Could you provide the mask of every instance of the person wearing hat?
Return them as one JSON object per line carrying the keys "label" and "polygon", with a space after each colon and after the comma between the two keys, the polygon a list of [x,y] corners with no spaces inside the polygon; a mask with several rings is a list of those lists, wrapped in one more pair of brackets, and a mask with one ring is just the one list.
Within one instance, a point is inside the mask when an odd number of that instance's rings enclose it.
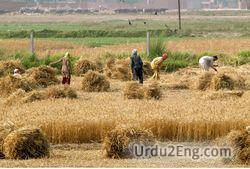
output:
{"label": "person wearing hat", "polygon": [[204,56],[199,59],[199,64],[202,69],[206,71],[209,71],[210,68],[214,69],[217,73],[218,72],[216,68],[215,67],[214,62],[218,60],[218,56]]}
{"label": "person wearing hat", "polygon": [[66,84],[70,85],[71,77],[71,69],[70,58],[70,54],[67,52],[61,59],[55,62],[50,63],[50,66],[54,64],[56,64],[60,62],[62,62],[61,75],[62,73],[62,84]]}
{"label": "person wearing hat", "polygon": [[134,81],[139,80],[139,83],[143,84],[143,62],[141,58],[138,54],[137,49],[135,49],[132,51],[132,55],[130,59],[131,63],[130,66],[131,64],[131,68],[133,75],[133,79]]}
{"label": "person wearing hat", "polygon": [[165,53],[161,56],[163,57],[157,57],[154,59],[153,60],[151,63],[151,68],[153,69],[154,73],[152,77],[152,79],[157,80],[161,79],[160,78],[159,74],[162,64],[167,58],[167,54]]}
{"label": "person wearing hat", "polygon": [[14,72],[13,76],[17,78],[21,78],[20,70],[18,69],[14,69],[14,70],[13,74]]}

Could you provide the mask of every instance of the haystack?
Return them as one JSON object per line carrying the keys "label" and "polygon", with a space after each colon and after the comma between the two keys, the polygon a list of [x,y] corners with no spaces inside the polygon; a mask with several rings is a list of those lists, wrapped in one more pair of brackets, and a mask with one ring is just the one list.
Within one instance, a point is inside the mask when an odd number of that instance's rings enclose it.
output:
{"label": "haystack", "polygon": [[17,78],[11,75],[9,75],[5,77],[0,79],[0,90],[1,94],[0,95],[5,96],[9,95],[14,92],[18,90],[19,89],[21,89],[27,92],[32,90],[35,86],[35,84],[31,81],[28,79],[24,77],[20,78]]}
{"label": "haystack", "polygon": [[25,76],[26,77],[31,81],[38,87],[41,88],[45,88],[49,86],[50,85],[54,85],[59,83],[59,81],[56,77],[56,70],[54,68],[47,66],[41,66],[39,67],[35,67],[30,69],[26,71]]}
{"label": "haystack", "polygon": [[87,60],[82,59],[78,61],[77,61],[75,65],[75,71],[76,75],[80,76],[81,75],[85,74],[86,73],[90,70],[94,71],[97,70],[97,65],[92,62]]}
{"label": "haystack", "polygon": [[12,75],[14,70],[15,69],[19,69],[20,73],[24,73],[25,70],[24,69],[22,66],[20,61],[14,60],[11,60],[7,61],[0,61],[0,77],[3,77],[8,75]]}
{"label": "haystack", "polygon": [[154,98],[155,99],[160,99],[162,95],[162,93],[157,83],[152,83],[145,87],[143,87],[144,95],[145,98],[150,99]]}
{"label": "haystack", "polygon": [[26,94],[21,100],[20,98],[20,102],[23,103],[31,103],[37,101],[43,100],[47,98],[45,92],[36,90],[35,90],[31,92]]}
{"label": "haystack", "polygon": [[11,159],[21,159],[40,158],[49,156],[49,151],[50,147],[49,143],[47,139],[44,135],[39,128],[33,127],[26,127],[14,131],[12,132],[5,138],[3,147],[4,153],[6,158]]}
{"label": "haystack", "polygon": [[124,97],[128,99],[143,99],[144,97],[144,90],[142,85],[136,82],[128,82],[127,84],[126,82],[124,89],[123,88]]}
{"label": "haystack", "polygon": [[211,81],[214,75],[215,74],[208,72],[206,72],[200,76],[196,85],[198,90],[204,90],[202,91],[209,89],[211,84]]}
{"label": "haystack", "polygon": [[144,77],[151,77],[154,73],[151,67],[151,66],[150,62],[144,62],[143,65],[143,73]]}
{"label": "haystack", "polygon": [[131,75],[131,70],[129,66],[129,62],[130,63],[128,59],[124,60],[116,60],[112,59],[108,61],[105,68],[104,69],[104,74],[109,77],[114,79],[118,79],[123,81],[127,81],[131,80],[132,74]]}
{"label": "haystack", "polygon": [[245,87],[245,81],[242,77],[238,76],[230,76],[223,73],[214,74],[212,73],[207,72],[205,73],[199,77],[196,87],[199,90],[208,90],[206,89],[217,90],[225,89],[229,90],[240,89],[244,89]]}
{"label": "haystack", "polygon": [[48,98],[69,98],[74,99],[72,98],[77,98],[77,94],[76,90],[70,87],[71,86],[59,85],[55,85],[57,86],[52,86],[46,89],[46,94]]}
{"label": "haystack", "polygon": [[82,89],[86,92],[104,92],[109,90],[110,88],[110,83],[105,76],[97,72],[91,71],[90,71],[84,75],[82,82]]}
{"label": "haystack", "polygon": [[218,74],[214,76],[213,77],[211,81],[210,88],[214,90],[225,89],[233,90],[234,88],[234,81],[230,76],[223,74]]}
{"label": "haystack", "polygon": [[137,127],[125,126],[117,126],[116,128],[108,133],[107,134],[103,142],[103,150],[106,157],[111,158],[129,158],[133,157],[133,153],[131,150],[131,146],[133,143],[142,144],[146,146],[148,145],[152,145],[155,141],[154,137],[152,133],[146,130],[143,130]]}
{"label": "haystack", "polygon": [[231,134],[230,132],[226,138],[226,144],[233,147],[233,157],[232,161],[236,163],[244,164],[249,165],[250,163],[250,132],[249,132],[245,130],[243,131],[232,131]]}
{"label": "haystack", "polygon": [[14,130],[14,125],[13,123],[9,121],[10,122],[5,122],[1,124],[3,125],[0,125],[0,159],[6,158],[5,157],[5,156],[3,152],[3,146],[4,140],[8,135],[9,134]]}

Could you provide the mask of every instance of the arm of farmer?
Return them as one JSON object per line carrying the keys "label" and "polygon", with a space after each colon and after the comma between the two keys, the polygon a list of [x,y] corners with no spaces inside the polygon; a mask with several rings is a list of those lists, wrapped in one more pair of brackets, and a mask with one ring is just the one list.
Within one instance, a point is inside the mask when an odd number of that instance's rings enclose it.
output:
{"label": "arm of farmer", "polygon": [[56,61],[49,64],[50,66],[58,63],[62,61],[62,58],[60,58],[60,59]]}

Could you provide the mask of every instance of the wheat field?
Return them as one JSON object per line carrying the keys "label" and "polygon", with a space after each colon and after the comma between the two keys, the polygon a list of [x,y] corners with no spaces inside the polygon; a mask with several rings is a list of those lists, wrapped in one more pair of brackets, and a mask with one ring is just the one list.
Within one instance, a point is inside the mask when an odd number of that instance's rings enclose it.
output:
{"label": "wheat field", "polygon": [[[39,58],[42,58],[49,54],[52,55],[63,55],[66,51],[70,52],[74,56],[80,56],[93,59],[102,57],[106,53],[117,55],[122,54],[130,54],[131,49],[137,48],[141,52],[146,51],[145,44],[146,43],[119,44],[121,45],[106,45],[99,47],[94,47],[96,48],[85,46],[87,45],[76,44],[69,41],[52,40],[40,39],[35,40],[35,45],[36,53]],[[188,52],[196,54],[201,54],[205,52],[203,51],[220,54],[224,54],[228,55],[232,57],[237,54],[241,51],[248,50],[250,45],[250,39],[185,39],[180,40],[169,40],[166,42],[166,46],[169,51],[178,52]],[[3,54],[13,55],[19,52],[27,53],[29,49],[29,40],[19,39],[1,39],[0,44]]]}
{"label": "wheat field", "polygon": [[[207,99],[203,96],[210,92],[203,92],[192,90],[171,90],[167,88],[167,85],[185,78],[189,71],[198,73],[188,76],[195,77],[201,70],[193,68],[174,73],[162,75],[160,86],[164,96],[159,100],[128,100],[123,97],[122,89],[125,83],[117,80],[111,80],[111,91],[100,93],[89,93],[81,91],[81,77],[73,77],[72,87],[78,90],[78,99],[52,99],[23,104],[17,104],[10,106],[4,104],[4,99],[1,100],[1,113],[0,120],[4,121],[9,120],[13,122],[19,127],[30,124],[41,127],[52,143],[82,143],[101,142],[105,133],[117,125],[128,124],[135,124],[152,131],[159,140],[166,141],[197,141],[199,142],[211,140],[224,136],[233,129],[241,129],[246,127],[250,122],[250,116],[249,112],[250,108],[249,91],[245,91],[242,98]],[[249,66],[243,66],[240,68],[223,68],[227,70],[239,72],[245,72],[241,74],[246,78],[249,86]]]}

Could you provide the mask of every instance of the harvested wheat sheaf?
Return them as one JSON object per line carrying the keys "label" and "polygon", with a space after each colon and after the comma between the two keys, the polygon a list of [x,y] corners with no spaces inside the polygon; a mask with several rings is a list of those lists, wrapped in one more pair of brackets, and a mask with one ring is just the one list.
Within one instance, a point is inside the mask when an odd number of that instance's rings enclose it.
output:
{"label": "harvested wheat sheaf", "polygon": [[12,132],[5,138],[3,146],[3,151],[7,159],[21,159],[40,158],[49,156],[50,147],[49,143],[47,139],[44,135],[39,128],[33,127],[26,127],[14,131]]}
{"label": "harvested wheat sheaf", "polygon": [[31,92],[26,94],[26,95],[21,98],[17,98],[14,100],[18,100],[22,103],[29,103],[37,101],[39,101],[43,100],[47,98],[46,95],[47,94],[43,91],[37,90],[33,90],[35,91],[31,91]]}
{"label": "harvested wheat sheaf", "polygon": [[38,66],[40,67],[35,67],[30,69],[26,71],[25,76],[25,77],[31,81],[39,88],[45,88],[51,85],[59,84],[59,80],[56,77],[56,70],[54,68],[47,66]]}
{"label": "harvested wheat sheaf", "polygon": [[14,124],[12,122],[8,121],[9,122],[3,122],[0,126],[0,159],[6,158],[5,157],[5,156],[3,152],[3,146],[4,140],[8,135],[9,134],[14,130]]}
{"label": "harvested wheat sheaf", "polygon": [[144,62],[143,65],[143,73],[144,77],[151,77],[153,74],[154,73],[151,67],[151,66],[150,62]]}
{"label": "harvested wheat sheaf", "polygon": [[130,62],[129,59],[123,60],[116,60],[112,59],[108,61],[105,68],[104,69],[104,74],[109,77],[113,79],[118,79],[123,81],[127,81],[131,80],[131,71],[129,65]]}
{"label": "harvested wheat sheaf", "polygon": [[199,90],[203,90],[203,91],[208,89],[215,90],[225,89],[229,90],[240,89],[244,89],[245,85],[245,81],[242,77],[238,76],[230,76],[223,73],[214,74],[209,72],[206,72],[200,76],[197,85],[196,83],[196,88]]}
{"label": "harvested wheat sheaf", "polygon": [[87,60],[82,59],[78,61],[77,61],[75,65],[75,71],[76,75],[78,75],[79,76],[84,74],[91,70],[93,71],[97,70],[98,66],[97,68],[97,65],[92,62]]}
{"label": "harvested wheat sheaf", "polygon": [[39,66],[41,67],[32,68],[26,71],[26,72],[22,77],[18,78],[15,77],[11,75],[9,75],[5,77],[0,79],[0,89],[1,93],[0,95],[5,96],[7,96],[11,94],[19,89],[21,89],[27,92],[31,91],[38,88],[45,88],[49,86],[50,85],[58,84],[59,82],[55,75],[55,71],[53,68],[45,66]]}
{"label": "harvested wheat sheaf", "polygon": [[152,98],[156,99],[160,99],[162,95],[161,91],[157,84],[155,83],[150,84],[146,86],[144,86],[136,82],[128,82],[127,84],[126,82],[124,89],[123,88],[124,97],[128,99],[144,99],[144,98],[148,99],[152,99]]}
{"label": "harvested wheat sheaf", "polygon": [[233,131],[231,131],[226,137],[225,142],[226,142],[225,144],[229,146],[233,147],[233,157],[231,160],[232,162],[242,164],[249,165],[250,163],[250,132],[245,130],[241,131],[239,130],[235,131],[237,130]]}
{"label": "harvested wheat sheaf", "polygon": [[140,143],[144,145],[150,145],[155,142],[155,140],[153,134],[147,130],[144,130],[137,127],[127,126],[117,126],[116,128],[107,133],[107,135],[104,140],[103,143],[103,150],[106,157],[111,158],[129,158],[133,157],[133,155],[130,149],[131,144],[136,143]]}
{"label": "harvested wheat sheaf", "polygon": [[45,93],[48,98],[71,98],[69,99],[77,98],[77,94],[76,90],[70,87],[71,86],[59,85],[55,85],[57,86],[52,86],[46,89],[45,88]]}
{"label": "harvested wheat sheaf", "polygon": [[147,99],[151,99],[152,98],[156,99],[160,99],[162,95],[162,93],[157,83],[153,83],[151,84],[147,85],[149,86],[144,86],[143,89],[144,93],[144,97]]}
{"label": "harvested wheat sheaf", "polygon": [[14,60],[11,60],[7,61],[0,61],[0,77],[3,77],[7,75],[12,75],[14,70],[15,69],[19,69],[20,73],[24,73],[25,70],[24,69],[22,66],[20,61]]}
{"label": "harvested wheat sheaf", "polygon": [[101,74],[97,72],[91,71],[90,71],[84,75],[82,82],[82,87],[83,91],[88,92],[104,92],[109,91],[110,87],[110,82],[107,80],[106,76]]}
{"label": "harvested wheat sheaf", "polygon": [[5,77],[0,79],[0,91],[2,96],[7,96],[16,91],[19,89],[21,89],[27,92],[33,90],[31,89],[35,88],[35,84],[28,79],[26,78],[17,78],[11,75],[9,75]]}
{"label": "harvested wheat sheaf", "polygon": [[142,99],[144,98],[144,94],[143,87],[142,85],[136,82],[128,82],[127,84],[126,82],[124,89],[123,88],[124,97],[128,99]]}
{"label": "harvested wheat sheaf", "polygon": [[75,89],[73,89],[69,86],[59,85],[54,85],[56,86],[51,86],[45,89],[34,90],[30,92],[26,93],[26,92],[20,89],[18,90],[7,98],[5,104],[8,105],[12,105],[15,103],[29,103],[37,101],[39,101],[47,99],[51,99],[68,98],[72,99],[77,98],[77,93]]}

